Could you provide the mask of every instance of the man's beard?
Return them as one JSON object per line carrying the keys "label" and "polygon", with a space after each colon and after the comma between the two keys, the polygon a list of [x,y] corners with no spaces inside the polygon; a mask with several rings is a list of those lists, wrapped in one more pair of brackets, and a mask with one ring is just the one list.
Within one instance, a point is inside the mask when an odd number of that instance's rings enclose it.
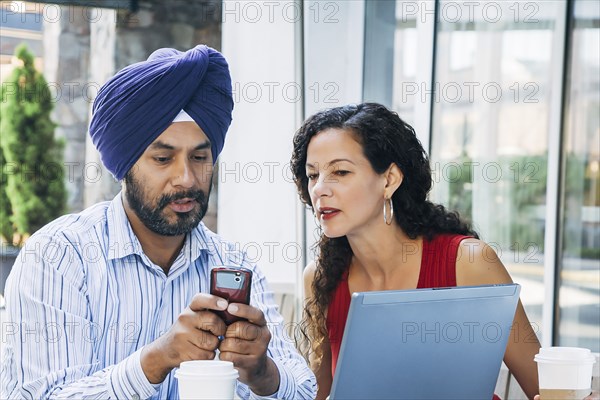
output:
{"label": "man's beard", "polygon": [[[134,177],[131,170],[124,179],[126,183],[125,195],[129,205],[138,217],[147,228],[156,233],[163,236],[176,236],[189,233],[196,228],[206,213],[208,206],[208,195],[201,190],[188,190],[160,196],[154,205],[146,195],[140,182]],[[198,202],[199,206],[188,212],[182,213],[175,212],[176,222],[169,222],[164,212],[169,203],[179,200],[184,198],[192,199]]]}

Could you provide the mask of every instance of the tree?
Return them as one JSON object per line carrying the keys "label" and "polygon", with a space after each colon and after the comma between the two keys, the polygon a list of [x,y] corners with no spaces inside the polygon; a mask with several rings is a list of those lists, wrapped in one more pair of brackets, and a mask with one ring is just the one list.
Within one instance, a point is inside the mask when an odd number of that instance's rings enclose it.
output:
{"label": "tree", "polygon": [[12,209],[6,192],[7,180],[7,168],[1,147],[0,149],[0,224],[0,235],[9,245],[12,244],[13,234],[13,225],[10,219],[12,213]]}
{"label": "tree", "polygon": [[55,125],[49,118],[53,105],[50,91],[44,76],[35,69],[33,56],[23,44],[16,49],[15,55],[20,65],[15,67],[8,79],[2,84],[0,111],[0,147],[4,156],[3,179],[6,179],[6,195],[12,211],[9,221],[19,237],[19,243],[24,238],[64,212],[66,201],[66,189],[63,181],[64,171],[62,160],[63,143],[54,138]]}

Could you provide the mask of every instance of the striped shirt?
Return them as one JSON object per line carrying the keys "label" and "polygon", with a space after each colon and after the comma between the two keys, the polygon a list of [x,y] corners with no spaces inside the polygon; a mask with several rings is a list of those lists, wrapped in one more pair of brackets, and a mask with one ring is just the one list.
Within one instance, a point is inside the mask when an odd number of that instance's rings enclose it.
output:
{"label": "striped shirt", "polygon": [[[168,272],[168,276],[146,256],[128,221],[119,194],[113,201],[100,203],[77,214],[66,215],[47,225],[32,236],[21,251],[8,279],[5,292],[8,320],[3,328],[4,353],[0,399],[26,398],[31,399],[178,399],[178,387],[173,370],[161,384],[152,385],[141,369],[140,354],[142,347],[167,332],[178,316],[189,304],[196,293],[209,291],[209,274],[212,267],[222,265],[247,267],[253,271],[251,304],[263,311],[272,335],[268,353],[279,369],[280,385],[275,397],[279,399],[311,399],[315,397],[316,380],[303,358],[297,352],[292,341],[284,332],[283,321],[264,276],[233,243],[226,242],[201,224],[186,236],[184,246]],[[243,399],[262,398],[251,392],[246,385],[237,381],[237,395]]]}

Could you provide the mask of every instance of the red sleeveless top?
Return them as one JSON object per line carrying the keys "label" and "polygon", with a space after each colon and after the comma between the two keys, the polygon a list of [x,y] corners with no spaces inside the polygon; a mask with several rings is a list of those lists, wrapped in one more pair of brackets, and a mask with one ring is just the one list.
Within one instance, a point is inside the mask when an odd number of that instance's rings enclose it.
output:
{"label": "red sleeveless top", "polygon": [[[458,247],[461,241],[471,236],[455,235],[457,234],[441,234],[428,241],[424,239],[421,265],[417,288],[450,287],[456,286],[456,263]],[[351,296],[348,285],[347,270],[342,279],[333,293],[328,309],[326,324],[331,349],[332,363],[332,376],[334,375],[350,304]],[[495,394],[493,399],[499,399]]]}

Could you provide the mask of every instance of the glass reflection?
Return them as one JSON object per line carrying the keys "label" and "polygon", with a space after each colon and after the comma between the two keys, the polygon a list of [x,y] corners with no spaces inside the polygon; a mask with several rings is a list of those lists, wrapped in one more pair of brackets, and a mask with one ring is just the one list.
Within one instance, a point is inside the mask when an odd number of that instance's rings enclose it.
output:
{"label": "glass reflection", "polygon": [[544,291],[543,272],[548,140],[551,97],[558,95],[550,90],[553,80],[561,78],[553,75],[553,63],[559,62],[556,41],[560,39],[555,28],[561,9],[557,2],[516,3],[500,2],[485,3],[440,1],[435,71],[437,96],[434,100],[432,139],[432,153],[435,181],[433,199],[459,211],[462,215],[472,220],[484,240],[494,247],[515,281],[522,285],[522,299],[529,317],[540,337]]}
{"label": "glass reflection", "polygon": [[[549,132],[556,118],[551,107],[559,101],[556,82],[562,81],[556,66],[563,63],[561,25],[566,17],[567,3],[561,0],[538,2],[477,2],[445,0],[438,1],[438,15],[434,13],[434,1],[365,1],[364,100],[381,102],[391,107],[416,128],[420,137],[427,135],[429,124],[429,106],[432,102],[431,157],[434,181],[433,201],[442,203],[472,220],[485,241],[493,245],[516,282],[523,286],[521,296],[529,317],[542,339],[542,309],[546,292],[555,290],[544,285],[546,196],[548,179],[562,182],[558,270],[558,312],[554,336],[556,344],[588,347],[596,352],[600,351],[600,172],[600,2],[581,0],[575,1],[569,75],[564,92],[567,98],[562,155],[563,167],[560,174],[547,172]],[[436,23],[435,83],[431,83],[427,54],[432,52],[432,22]]]}
{"label": "glass reflection", "polygon": [[562,200],[564,212],[562,223],[562,255],[560,259],[559,290],[558,345],[586,347],[597,353],[600,349],[600,111],[600,2],[576,1],[574,8],[574,15],[567,95],[564,147],[564,176],[562,188]]}

